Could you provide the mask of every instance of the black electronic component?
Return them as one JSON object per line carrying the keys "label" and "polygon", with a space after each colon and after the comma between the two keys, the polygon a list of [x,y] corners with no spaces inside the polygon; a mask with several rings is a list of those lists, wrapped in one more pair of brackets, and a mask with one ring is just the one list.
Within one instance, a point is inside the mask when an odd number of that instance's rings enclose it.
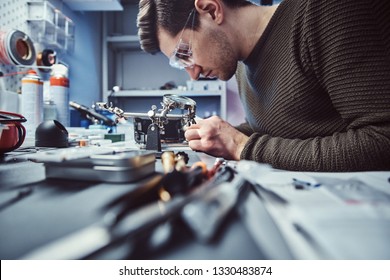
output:
{"label": "black electronic component", "polygon": [[49,120],[41,123],[37,128],[35,134],[35,147],[54,147],[61,148],[68,147],[68,132],[64,126],[59,122],[55,120]]}

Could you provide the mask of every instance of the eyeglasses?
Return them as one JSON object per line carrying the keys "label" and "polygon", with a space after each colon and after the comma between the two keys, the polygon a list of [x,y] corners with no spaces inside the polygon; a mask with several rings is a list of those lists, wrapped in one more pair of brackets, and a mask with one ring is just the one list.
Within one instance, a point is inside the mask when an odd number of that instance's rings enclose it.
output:
{"label": "eyeglasses", "polygon": [[[193,58],[192,47],[193,30],[195,18],[195,9],[193,9],[189,15],[185,24],[181,32],[179,40],[175,48],[175,49],[169,59],[169,63],[171,67],[177,68],[181,70],[188,68],[192,68],[193,67],[195,63]],[[183,42],[182,37],[188,22],[190,19],[193,15],[192,19],[191,34],[190,38],[189,43],[187,43]]]}

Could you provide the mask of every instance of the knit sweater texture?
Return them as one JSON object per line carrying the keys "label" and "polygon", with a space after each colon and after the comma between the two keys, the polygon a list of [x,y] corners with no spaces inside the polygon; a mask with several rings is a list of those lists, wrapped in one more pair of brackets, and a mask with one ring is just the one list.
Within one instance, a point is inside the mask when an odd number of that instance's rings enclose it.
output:
{"label": "knit sweater texture", "polygon": [[313,171],[333,171],[390,170],[390,0],[284,0],[278,7],[254,49],[246,60],[239,63],[236,74],[240,95],[246,114],[246,122],[236,128],[250,137],[241,154],[241,158],[270,164],[275,168],[290,170]]}

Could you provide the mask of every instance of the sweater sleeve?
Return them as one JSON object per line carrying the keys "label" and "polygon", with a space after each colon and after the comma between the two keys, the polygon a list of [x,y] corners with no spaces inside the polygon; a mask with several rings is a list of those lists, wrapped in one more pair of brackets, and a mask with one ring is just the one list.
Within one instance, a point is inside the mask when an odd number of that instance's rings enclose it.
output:
{"label": "sweater sleeve", "polygon": [[243,123],[242,123],[236,126],[235,128],[239,131],[248,136],[250,136],[253,132],[252,128],[250,126],[247,122]]}
{"label": "sweater sleeve", "polygon": [[303,44],[306,61],[318,81],[328,94],[334,107],[346,124],[346,131],[336,132],[332,135],[307,139],[288,139],[253,133],[241,154],[241,158],[270,163],[276,168],[295,170],[332,171],[384,170],[390,170],[390,1],[369,0],[308,0],[305,5],[304,31],[305,35]]}
{"label": "sweater sleeve", "polygon": [[[237,66],[237,69],[235,75],[237,81],[238,87],[239,88],[244,88],[243,92],[249,91],[251,90],[246,81],[245,71],[245,67],[243,63],[239,62]],[[241,132],[248,136],[249,136],[254,132],[252,128],[249,123],[246,121],[234,127]],[[244,102],[244,108],[245,106],[245,101],[246,100],[241,97],[242,91],[243,90],[239,91],[241,102]]]}

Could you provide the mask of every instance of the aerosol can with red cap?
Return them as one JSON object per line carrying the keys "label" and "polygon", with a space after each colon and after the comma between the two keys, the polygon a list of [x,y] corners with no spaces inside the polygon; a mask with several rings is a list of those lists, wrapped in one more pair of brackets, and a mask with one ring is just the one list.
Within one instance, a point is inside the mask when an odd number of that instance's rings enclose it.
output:
{"label": "aerosol can with red cap", "polygon": [[56,107],[57,113],[57,119],[60,123],[66,127],[70,127],[70,121],[69,98],[69,89],[68,68],[65,64],[53,64],[52,68],[50,80],[50,96]]}
{"label": "aerosol can with red cap", "polygon": [[27,121],[24,125],[26,129],[26,139],[34,139],[35,135],[35,131],[37,127],[43,120],[43,82],[40,77],[35,70],[29,70],[27,74],[21,81],[22,86],[21,88],[20,113],[25,117]]}

